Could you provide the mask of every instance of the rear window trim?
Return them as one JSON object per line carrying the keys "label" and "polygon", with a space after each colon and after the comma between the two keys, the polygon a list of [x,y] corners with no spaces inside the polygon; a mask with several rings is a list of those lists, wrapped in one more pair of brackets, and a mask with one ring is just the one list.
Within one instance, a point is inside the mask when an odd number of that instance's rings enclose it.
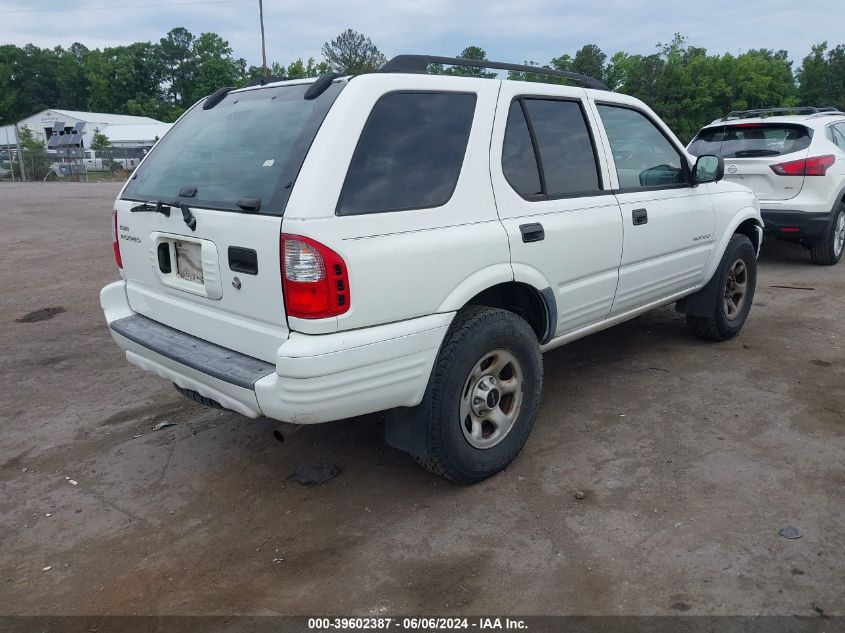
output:
{"label": "rear window trim", "polygon": [[[279,217],[283,217],[294,186],[312,145],[336,99],[348,82],[343,79],[335,79],[330,86],[313,101],[314,109],[306,120],[295,141],[281,171],[269,201],[262,201],[262,207],[258,214]],[[169,201],[180,201],[193,208],[248,214],[252,214],[234,205],[228,206],[217,203],[177,195],[165,199]],[[227,98],[265,90],[305,87],[306,91],[313,81],[286,85],[268,85],[247,89],[242,89],[228,93]],[[119,200],[139,202],[156,202],[165,198],[137,194],[126,194],[122,192]],[[170,130],[163,136],[162,140],[174,130],[184,118],[208,99],[205,97],[193,105],[178,119]],[[145,162],[155,153],[155,145],[130,177],[126,189],[136,179]],[[330,98],[320,99],[326,94]]]}
{"label": "rear window trim", "polygon": [[[334,213],[335,217],[353,217],[379,215],[390,213],[413,211],[422,211],[442,208],[448,205],[452,200],[463,175],[470,143],[478,111],[479,95],[477,91],[459,90],[429,89],[420,90],[414,89],[398,89],[382,93],[373,103],[365,121],[358,134],[355,149],[346,167],[343,182],[338,193]],[[446,200],[440,204],[425,206],[410,206],[386,209],[364,213],[340,213],[340,206],[341,200],[349,177],[350,169],[356,158],[364,131],[371,118],[376,107],[383,99],[398,94],[451,94],[471,96],[475,99],[472,118],[467,136],[467,141],[457,178]]]}

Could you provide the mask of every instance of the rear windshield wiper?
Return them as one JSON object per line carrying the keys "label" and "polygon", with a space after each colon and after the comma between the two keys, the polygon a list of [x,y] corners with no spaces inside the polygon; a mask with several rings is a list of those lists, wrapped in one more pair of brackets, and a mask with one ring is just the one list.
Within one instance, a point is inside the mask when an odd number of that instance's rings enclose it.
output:
{"label": "rear windshield wiper", "polygon": [[153,204],[149,203],[143,203],[135,206],[130,209],[130,212],[153,212],[160,213],[168,217],[170,216],[170,204],[162,201],[157,201]]}
{"label": "rear windshield wiper", "polygon": [[174,201],[169,203],[181,209],[183,220],[188,227],[195,232],[197,223],[196,220],[187,204],[183,202],[179,201]]}
{"label": "rear windshield wiper", "polygon": [[175,199],[174,201],[157,201],[153,204],[149,203],[143,203],[131,208],[130,212],[158,212],[170,218],[170,211],[171,207],[175,207],[181,210],[184,222],[192,231],[196,230],[196,220],[187,204]]}

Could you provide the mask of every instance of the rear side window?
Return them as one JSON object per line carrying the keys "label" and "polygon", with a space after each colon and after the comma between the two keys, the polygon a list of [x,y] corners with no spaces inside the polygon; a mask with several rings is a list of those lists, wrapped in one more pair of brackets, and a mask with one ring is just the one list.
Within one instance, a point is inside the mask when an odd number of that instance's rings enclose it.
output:
{"label": "rear side window", "polygon": [[685,184],[687,180],[680,153],[655,124],[641,112],[631,108],[607,105],[597,105],[613,154],[620,189],[645,188],[661,188]]}
{"label": "rear side window", "polygon": [[475,94],[404,92],[386,95],[376,103],[363,129],[344,182],[337,209],[337,215],[354,215],[434,207],[443,205],[450,199],[458,181],[466,150],[476,103]]}
{"label": "rear side window", "polygon": [[743,158],[777,156],[807,149],[811,141],[811,137],[806,127],[800,125],[739,123],[739,124],[706,128],[701,130],[689,146],[689,152],[694,155],[713,154],[728,158]]}
{"label": "rear side window", "polygon": [[542,196],[550,198],[572,196],[599,191],[601,186],[596,157],[587,122],[580,104],[575,101],[529,98],[523,98],[512,103],[509,111],[502,156],[503,173],[513,188],[524,197]]}

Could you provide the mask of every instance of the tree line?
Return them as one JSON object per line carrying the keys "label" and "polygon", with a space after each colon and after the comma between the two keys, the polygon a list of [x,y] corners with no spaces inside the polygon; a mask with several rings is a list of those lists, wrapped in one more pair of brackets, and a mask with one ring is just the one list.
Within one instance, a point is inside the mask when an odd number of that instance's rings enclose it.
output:
{"label": "tree line", "polygon": [[[77,42],[68,48],[0,45],[0,123],[12,123],[47,107],[147,116],[171,122],[195,101],[223,86],[242,86],[263,74],[263,69],[235,56],[228,42],[215,33],[193,34],[184,27],[174,28],[157,42],[144,42],[92,50]],[[753,49],[737,54],[709,54],[706,49],[690,45],[686,38],[677,34],[667,43],[660,43],[651,55],[616,52],[610,57],[595,44],[586,44],[572,55],[565,53],[545,63],[526,63],[585,74],[604,82],[611,89],[638,97],[649,105],[687,142],[701,126],[731,110],[794,105],[835,106],[845,110],[845,44],[830,46],[825,42],[815,45],[796,70],[786,50]],[[316,76],[332,71],[346,75],[375,71],[386,59],[369,37],[348,29],[321,47],[322,58],[296,59],[286,65],[273,61],[268,70],[271,76],[296,78]],[[489,77],[497,74],[477,68],[431,66],[430,72]],[[485,60],[486,52],[478,46],[468,46],[457,56]],[[509,78],[529,80],[542,79],[530,73],[510,72]],[[567,81],[543,76],[543,81]]]}

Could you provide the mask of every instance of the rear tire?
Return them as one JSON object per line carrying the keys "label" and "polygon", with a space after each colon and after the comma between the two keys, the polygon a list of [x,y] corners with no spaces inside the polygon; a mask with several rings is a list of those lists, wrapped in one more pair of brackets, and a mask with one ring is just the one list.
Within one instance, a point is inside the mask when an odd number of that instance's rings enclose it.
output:
{"label": "rear tire", "polygon": [[810,248],[811,262],[817,265],[833,265],[839,262],[845,250],[845,205],[839,207],[839,210],[835,215],[827,234],[821,239],[811,244]]}
{"label": "rear tire", "polygon": [[543,372],[539,343],[534,332],[525,320],[508,311],[470,305],[458,313],[444,339],[423,401],[419,406],[426,413],[431,453],[425,458],[417,457],[417,462],[429,470],[464,486],[480,482],[505,468],[520,452],[533,426],[541,399]]}
{"label": "rear tire", "polygon": [[752,305],[756,284],[756,250],[747,236],[735,233],[730,240],[715,275],[718,280],[716,299],[711,316],[699,316],[687,315],[686,319],[688,327],[695,335],[709,340],[720,341],[726,340],[734,336],[742,329]]}

